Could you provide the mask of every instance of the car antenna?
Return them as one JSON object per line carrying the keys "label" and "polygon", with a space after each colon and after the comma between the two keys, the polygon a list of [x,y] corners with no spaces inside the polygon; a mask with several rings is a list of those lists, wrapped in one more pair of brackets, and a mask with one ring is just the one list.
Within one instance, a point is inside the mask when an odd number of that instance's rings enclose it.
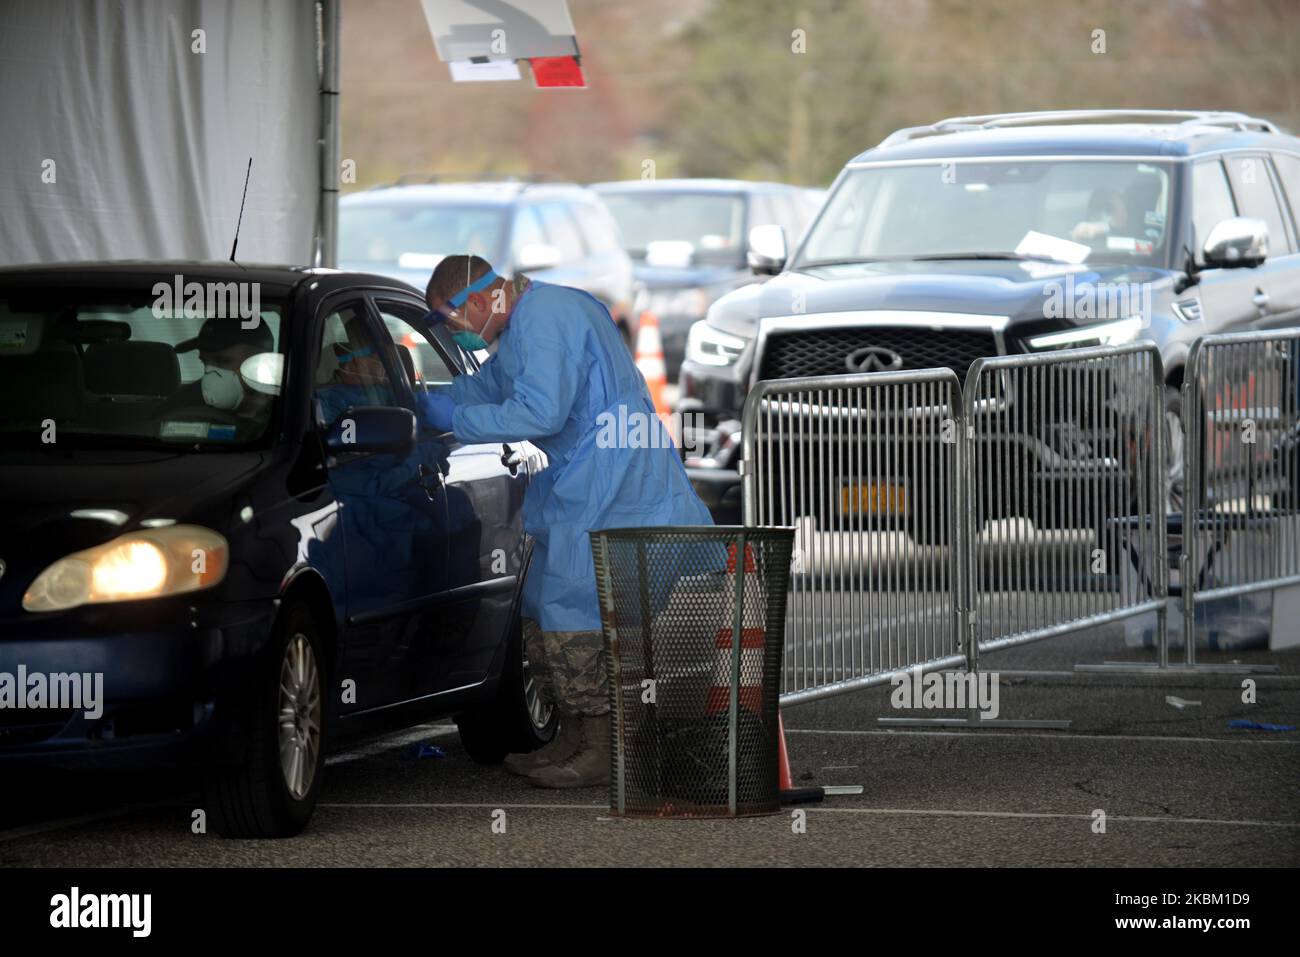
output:
{"label": "car antenna", "polygon": [[236,252],[238,241],[239,232],[242,225],[242,215],[245,205],[249,180],[251,176],[252,157],[250,156],[246,173],[246,177],[236,230],[232,247],[230,258],[231,262],[239,265],[236,260]]}

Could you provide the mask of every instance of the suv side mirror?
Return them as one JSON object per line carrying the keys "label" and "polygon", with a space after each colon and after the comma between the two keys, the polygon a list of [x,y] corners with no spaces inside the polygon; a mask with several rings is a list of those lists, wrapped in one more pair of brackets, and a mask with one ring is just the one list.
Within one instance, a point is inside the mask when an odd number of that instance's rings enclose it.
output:
{"label": "suv side mirror", "polygon": [[788,255],[784,228],[779,225],[770,224],[753,227],[749,233],[749,246],[747,254],[747,261],[753,273],[760,275],[775,275],[783,269]]}
{"label": "suv side mirror", "polygon": [[520,272],[550,269],[559,266],[562,258],[559,249],[553,245],[541,243],[532,243],[523,245],[516,257],[515,269]]}
{"label": "suv side mirror", "polygon": [[331,454],[358,453],[389,453],[405,458],[414,449],[417,435],[417,421],[414,413],[404,408],[377,406],[365,406],[347,408],[329,428],[325,437],[326,448]]}
{"label": "suv side mirror", "polygon": [[1259,265],[1266,259],[1268,251],[1267,224],[1260,219],[1245,217],[1231,217],[1216,224],[1210,231],[1203,246],[1202,254],[1206,267],[1230,268]]}

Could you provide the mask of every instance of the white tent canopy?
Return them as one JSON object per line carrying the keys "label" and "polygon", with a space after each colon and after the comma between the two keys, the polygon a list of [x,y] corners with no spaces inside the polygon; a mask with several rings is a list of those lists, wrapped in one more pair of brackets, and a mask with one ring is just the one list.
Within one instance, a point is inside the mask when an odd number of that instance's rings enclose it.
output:
{"label": "white tent canopy", "polygon": [[[239,260],[310,264],[316,253],[316,237],[334,197],[322,202],[322,104],[338,98],[322,96],[316,2],[282,0],[6,0],[0,10],[0,264],[124,258],[221,259],[229,257],[250,155],[253,163],[239,243]],[[325,4],[326,34],[335,7]]]}

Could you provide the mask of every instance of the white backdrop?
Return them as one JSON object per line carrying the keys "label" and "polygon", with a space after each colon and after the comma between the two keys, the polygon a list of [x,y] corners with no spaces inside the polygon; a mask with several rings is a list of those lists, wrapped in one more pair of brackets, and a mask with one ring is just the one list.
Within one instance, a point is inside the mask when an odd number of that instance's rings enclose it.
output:
{"label": "white backdrop", "polygon": [[[320,105],[315,2],[304,0],[3,0],[0,4],[0,263],[137,258],[228,259],[249,157],[253,164],[237,257],[244,262],[310,263],[318,212]],[[206,53],[192,52],[195,29],[205,30]]]}

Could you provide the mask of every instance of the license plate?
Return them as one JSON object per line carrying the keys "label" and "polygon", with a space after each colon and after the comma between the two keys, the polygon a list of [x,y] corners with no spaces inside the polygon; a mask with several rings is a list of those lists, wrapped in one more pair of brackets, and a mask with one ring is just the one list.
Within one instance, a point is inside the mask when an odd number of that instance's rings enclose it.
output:
{"label": "license plate", "polygon": [[906,500],[905,487],[900,484],[880,482],[869,483],[848,483],[841,488],[841,511],[848,514],[857,513],[900,515],[906,511]]}

